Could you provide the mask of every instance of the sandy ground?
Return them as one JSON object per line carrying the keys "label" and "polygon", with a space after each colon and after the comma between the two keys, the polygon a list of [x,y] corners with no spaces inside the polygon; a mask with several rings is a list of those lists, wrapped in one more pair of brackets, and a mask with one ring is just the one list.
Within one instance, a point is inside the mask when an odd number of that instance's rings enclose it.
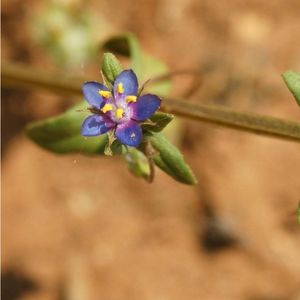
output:
{"label": "sandy ground", "polygon": [[[300,196],[300,152],[298,143],[277,140],[189,121],[185,122],[182,149],[187,160],[199,178],[198,187],[180,185],[158,170],[154,184],[150,185],[131,176],[121,159],[83,157],[79,155],[57,156],[38,148],[26,138],[23,129],[26,122],[60,112],[65,107],[60,96],[38,92],[28,93],[3,90],[2,207],[2,279],[3,299],[42,300],[52,299],[81,300],[97,299],[112,300],[132,299],[179,300],[185,299],[230,300],[300,300],[299,226],[296,222],[295,212]],[[130,30],[136,33],[145,49],[166,61],[172,69],[195,66],[204,70],[202,88],[194,94],[192,101],[223,104],[242,109],[300,121],[300,111],[280,78],[280,73],[287,69],[299,69],[300,1],[222,1],[168,0],[146,1],[142,5],[128,1],[92,1],[87,5],[105,15],[116,31]],[[41,64],[51,64],[41,60],[41,49],[26,44],[26,34],[20,34],[16,19],[25,26],[30,15],[26,6],[19,1],[3,1],[3,13],[3,53],[6,58]],[[176,79],[173,94],[183,93],[180,79]],[[38,1],[31,1],[34,8]]]}

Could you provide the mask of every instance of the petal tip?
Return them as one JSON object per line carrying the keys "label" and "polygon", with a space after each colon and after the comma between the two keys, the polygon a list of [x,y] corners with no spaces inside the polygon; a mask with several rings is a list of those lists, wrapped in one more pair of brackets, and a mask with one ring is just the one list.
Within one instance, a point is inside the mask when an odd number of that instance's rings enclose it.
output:
{"label": "petal tip", "polygon": [[133,121],[129,121],[129,122],[119,125],[116,130],[116,137],[119,141],[121,143],[125,145],[133,147],[137,147],[140,145],[142,138],[142,130],[140,126],[137,122]]}
{"label": "petal tip", "polygon": [[146,94],[141,96],[140,96],[137,101],[137,102],[132,105],[133,113],[133,118],[138,121],[144,121],[153,115],[159,108],[161,104],[161,100],[158,96],[151,94]]}

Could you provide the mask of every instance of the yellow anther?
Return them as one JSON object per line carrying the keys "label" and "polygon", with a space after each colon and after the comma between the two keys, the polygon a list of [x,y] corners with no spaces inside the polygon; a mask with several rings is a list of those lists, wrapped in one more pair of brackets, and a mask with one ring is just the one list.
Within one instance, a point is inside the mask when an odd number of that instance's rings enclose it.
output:
{"label": "yellow anther", "polygon": [[117,87],[117,91],[119,94],[123,94],[124,92],[124,88],[122,83],[118,83]]}
{"label": "yellow anther", "polygon": [[105,104],[101,110],[104,114],[105,113],[112,110],[112,108],[113,110],[112,105],[108,104]]}
{"label": "yellow anther", "polygon": [[99,94],[103,97],[106,98],[110,98],[112,95],[110,91],[99,90]]}
{"label": "yellow anther", "polygon": [[137,100],[137,96],[131,95],[130,95],[126,97],[126,101],[129,103],[132,102],[136,102]]}
{"label": "yellow anther", "polygon": [[121,119],[123,116],[124,110],[122,108],[118,108],[116,111],[116,115],[117,119]]}

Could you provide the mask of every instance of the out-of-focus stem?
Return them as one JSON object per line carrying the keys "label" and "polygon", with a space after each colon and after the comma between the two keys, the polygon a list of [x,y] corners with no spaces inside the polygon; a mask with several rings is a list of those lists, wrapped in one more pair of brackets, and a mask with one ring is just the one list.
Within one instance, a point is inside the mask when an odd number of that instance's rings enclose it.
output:
{"label": "out-of-focus stem", "polygon": [[2,86],[17,89],[34,89],[41,88],[55,91],[57,92],[77,94],[81,93],[81,85],[83,81],[82,78],[77,77],[71,78],[59,73],[55,73],[51,74],[41,70],[33,68],[29,65],[24,65],[6,62],[2,62],[1,76]]}
{"label": "out-of-focus stem", "polygon": [[[205,105],[171,98],[163,97],[162,106],[162,110],[180,116],[195,120],[207,122],[236,129],[238,130],[252,132],[257,134],[300,142],[300,123],[292,121],[251,113],[237,111],[233,109],[217,105]],[[1,75],[2,79],[2,86],[16,89],[20,88],[31,89],[42,88],[60,92],[76,94],[81,95],[81,85],[85,80],[78,77],[74,78],[68,77],[62,74],[52,74],[27,66],[3,62]],[[165,79],[169,75],[164,75],[160,77]]]}
{"label": "out-of-focus stem", "polygon": [[215,105],[206,105],[189,102],[177,99],[172,99],[166,98],[163,102],[162,110],[172,113],[179,116],[186,117],[190,119],[207,122],[244,131],[252,132],[257,134],[275,137],[300,142],[300,123],[295,121],[286,120],[269,116],[262,115],[238,111],[223,106]]}

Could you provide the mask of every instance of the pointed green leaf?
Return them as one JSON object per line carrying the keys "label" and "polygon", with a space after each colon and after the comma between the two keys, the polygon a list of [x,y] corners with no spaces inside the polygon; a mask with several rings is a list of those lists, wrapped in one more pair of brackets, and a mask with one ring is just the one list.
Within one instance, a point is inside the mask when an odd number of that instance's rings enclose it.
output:
{"label": "pointed green leaf", "polygon": [[112,85],[118,75],[122,72],[122,67],[118,59],[111,53],[104,53],[102,62],[102,66],[101,69],[103,74],[107,80]]}
{"label": "pointed green leaf", "polygon": [[143,129],[146,130],[157,132],[159,132],[163,130],[174,118],[174,115],[166,113],[161,112],[157,112],[152,116],[149,118],[150,122],[145,122],[142,126]]}
{"label": "pointed green leaf", "polygon": [[186,184],[193,185],[197,184],[197,180],[194,174],[189,166],[185,162],[183,156],[177,148],[173,145],[160,133],[152,133],[145,137],[145,139],[148,139],[153,147],[157,152],[157,153],[153,158],[156,165],[168,174],[178,181]]}
{"label": "pointed green leaf", "polygon": [[40,146],[48,150],[58,153],[65,153],[78,152],[86,154],[91,154],[98,153],[103,154],[106,145],[108,141],[107,135],[86,138],[80,135],[80,131],[81,125],[86,116],[88,115],[87,112],[82,112],[82,110],[86,110],[86,102],[81,102],[80,104],[70,109],[65,113],[56,117],[30,123],[27,125],[26,132],[30,139],[32,140]]}
{"label": "pointed green leaf", "polygon": [[292,71],[286,71],[286,72],[282,74],[284,80],[287,86],[291,92],[294,96],[299,106],[300,106],[300,73],[299,73]]}

